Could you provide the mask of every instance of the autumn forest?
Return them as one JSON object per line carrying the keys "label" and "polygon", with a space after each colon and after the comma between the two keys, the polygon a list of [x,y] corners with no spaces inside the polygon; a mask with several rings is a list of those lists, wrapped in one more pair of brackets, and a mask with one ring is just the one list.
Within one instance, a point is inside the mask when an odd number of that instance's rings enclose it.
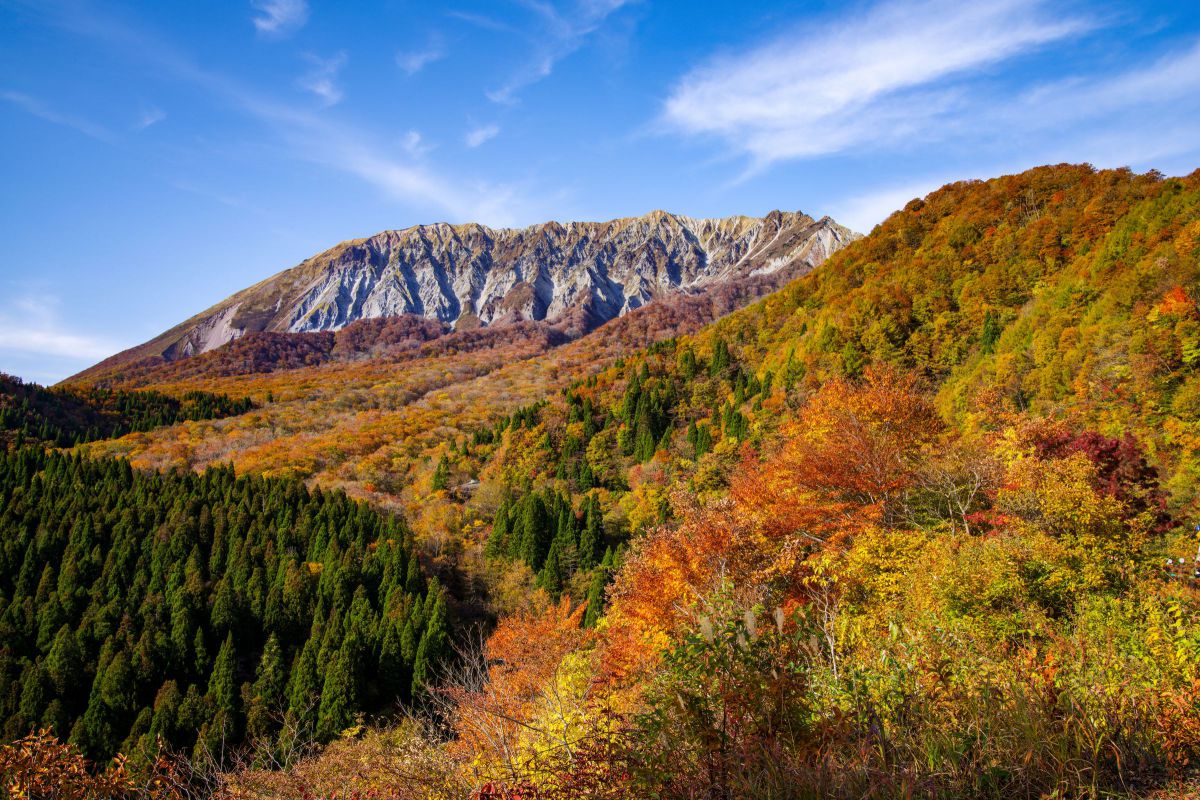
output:
{"label": "autumn forest", "polygon": [[0,377],[0,771],[15,797],[298,798],[1022,798],[1180,797],[1200,784],[1200,172],[1183,177],[1062,164],[982,181],[955,182],[907,205],[803,274],[748,278],[663,297],[588,330],[529,319],[458,328],[412,316],[357,321],[332,333],[250,333],[200,355],[107,361],[53,388]]}

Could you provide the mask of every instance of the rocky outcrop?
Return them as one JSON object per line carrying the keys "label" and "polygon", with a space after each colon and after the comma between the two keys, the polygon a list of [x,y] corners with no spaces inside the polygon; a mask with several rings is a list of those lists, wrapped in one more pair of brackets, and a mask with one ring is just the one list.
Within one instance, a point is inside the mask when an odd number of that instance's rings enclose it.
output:
{"label": "rocky outcrop", "polygon": [[493,229],[477,224],[453,225],[442,223],[382,232],[372,237],[345,242],[237,294],[141,346],[113,358],[126,361],[157,356],[169,361],[210,351],[249,332],[302,332],[338,330],[358,320],[413,314],[465,329],[517,320],[544,320],[575,336],[672,292],[701,290],[723,282],[783,271],[796,274],[812,269],[857,235],[826,217],[817,221],[801,213],[775,211],[762,218],[693,219],[662,212],[598,223],[546,223],[521,229]]}

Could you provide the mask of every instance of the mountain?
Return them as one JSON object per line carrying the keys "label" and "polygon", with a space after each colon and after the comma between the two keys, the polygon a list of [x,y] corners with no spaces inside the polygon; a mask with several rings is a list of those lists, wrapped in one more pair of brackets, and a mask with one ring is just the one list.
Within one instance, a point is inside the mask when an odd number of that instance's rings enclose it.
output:
{"label": "mountain", "polygon": [[413,315],[441,323],[447,329],[466,330],[516,321],[544,321],[571,339],[673,292],[700,292],[721,285],[772,275],[771,288],[812,269],[858,235],[826,217],[816,221],[803,213],[774,211],[762,218],[695,219],[657,211],[644,216],[601,222],[550,222],[521,229],[492,229],[482,225],[420,225],[347,241],[236,294],[144,344],[119,354],[75,377],[93,380],[121,366],[148,360],[172,361],[207,352],[253,332],[302,333],[340,330],[357,321]]}

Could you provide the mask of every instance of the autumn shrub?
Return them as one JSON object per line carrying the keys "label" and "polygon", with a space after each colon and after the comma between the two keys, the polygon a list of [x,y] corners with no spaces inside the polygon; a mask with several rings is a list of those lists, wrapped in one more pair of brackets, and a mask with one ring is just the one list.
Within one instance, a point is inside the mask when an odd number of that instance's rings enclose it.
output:
{"label": "autumn shrub", "polygon": [[800,653],[808,645],[788,627],[782,609],[772,618],[760,608],[740,609],[731,595],[723,591],[709,601],[695,626],[665,655],[661,671],[647,690],[648,709],[633,721],[637,734],[631,782],[647,796],[680,797],[780,797],[797,779],[789,770],[796,754],[806,750],[809,706],[806,690],[806,660]]}
{"label": "autumn shrub", "polygon": [[817,740],[828,744],[824,756],[797,773],[826,776],[818,789],[827,796],[1039,797],[1054,793],[1093,796],[1184,776],[1194,762],[1200,707],[1195,704],[1198,637],[1193,623],[1200,606],[1192,590],[1148,576],[1114,591],[1076,588],[1064,594],[1047,593],[1040,585],[1057,581],[1070,590],[1072,562],[1067,551],[1051,536],[927,537],[911,554],[912,571],[893,575],[896,592],[854,589],[872,555],[887,538],[863,536],[833,567],[856,602],[837,605],[835,626],[840,675],[831,676],[831,657],[812,661],[808,676]]}
{"label": "autumn shrub", "polygon": [[184,800],[191,797],[185,769],[180,770],[180,764],[165,757],[154,760],[149,768],[134,771],[125,757],[119,756],[106,765],[97,765],[86,759],[74,745],[61,743],[49,730],[40,730],[0,747],[0,781],[5,797],[23,800]]}
{"label": "autumn shrub", "polygon": [[427,722],[410,717],[386,730],[361,730],[338,739],[323,749],[315,750],[288,764],[273,763],[255,767],[248,764],[220,775],[214,791],[214,800],[418,800],[448,800],[468,797],[473,784],[447,755],[442,746],[443,740]]}

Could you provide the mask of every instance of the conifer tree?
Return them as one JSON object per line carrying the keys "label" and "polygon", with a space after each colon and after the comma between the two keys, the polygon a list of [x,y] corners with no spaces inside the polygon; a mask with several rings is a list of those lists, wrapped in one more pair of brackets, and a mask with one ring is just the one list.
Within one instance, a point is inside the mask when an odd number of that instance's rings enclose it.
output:
{"label": "conifer tree", "polygon": [[68,624],[63,624],[58,631],[46,661],[46,670],[55,692],[62,697],[69,697],[77,688],[83,677],[83,658],[74,632]]}
{"label": "conifer tree", "polygon": [[518,555],[535,570],[540,569],[544,561],[551,539],[548,516],[543,501],[535,494],[529,494],[519,504],[520,513],[517,543],[519,548]]}
{"label": "conifer tree", "polygon": [[417,696],[420,692],[434,677],[434,670],[444,655],[448,636],[446,615],[447,611],[444,598],[439,595],[436,601],[417,650],[414,661],[412,695]]}
{"label": "conifer tree", "polygon": [[538,584],[548,592],[552,597],[557,598],[562,591],[563,581],[563,572],[560,561],[558,541],[556,540],[551,545],[544,565],[538,576]]}
{"label": "conifer tree", "polygon": [[251,705],[247,712],[247,726],[250,734],[262,736],[270,729],[273,715],[284,710],[284,697],[287,686],[287,681],[282,649],[276,636],[272,634],[267,640],[256,672],[256,676],[251,693]]}
{"label": "conifer tree", "polygon": [[495,558],[505,554],[508,549],[510,504],[506,498],[501,504],[495,516],[492,530],[485,545],[485,557]]}
{"label": "conifer tree", "polygon": [[293,664],[289,681],[288,692],[289,710],[301,721],[315,722],[314,705],[318,700],[321,687],[317,662],[318,638],[310,635]]}
{"label": "conifer tree", "polygon": [[731,357],[727,342],[723,337],[718,337],[714,345],[714,352],[709,371],[711,377],[717,377],[723,374],[729,368],[731,361]]}
{"label": "conifer tree", "polygon": [[317,736],[323,739],[331,738],[348,726],[353,719],[354,710],[357,706],[357,640],[352,636],[346,638],[343,644],[326,669],[317,722]]}
{"label": "conifer tree", "polygon": [[225,737],[236,737],[237,714],[239,709],[239,698],[237,678],[237,662],[232,633],[226,637],[218,652],[208,685],[206,700],[215,712],[213,716],[214,729],[221,730]]}
{"label": "conifer tree", "polygon": [[152,720],[150,732],[154,738],[161,738],[169,743],[177,744],[178,719],[179,711],[183,698],[175,681],[169,680],[160,687],[155,697],[153,708],[154,715]]}
{"label": "conifer tree", "polygon": [[603,521],[598,498],[594,495],[590,495],[585,501],[584,525],[580,536],[579,551],[579,569],[588,570],[596,565],[601,555],[604,535]]}
{"label": "conifer tree", "polygon": [[[211,468],[202,474],[134,472],[126,462],[38,449],[0,450],[0,630],[0,729],[17,737],[34,725],[49,724],[78,744],[89,757],[106,758],[118,748],[164,739],[175,747],[236,745],[246,727],[254,735],[270,734],[282,704],[309,732],[316,726],[319,700],[335,657],[352,668],[347,714],[389,709],[409,692],[412,665],[442,590],[427,590],[418,559],[412,557],[403,523],[333,491],[309,490],[297,480],[237,477],[230,467]],[[379,673],[384,640],[389,657],[399,651],[402,671],[387,690],[362,691],[360,676]],[[242,669],[253,666],[253,682],[242,682]]]}
{"label": "conifer tree", "polygon": [[[411,684],[410,663],[404,657],[402,642],[404,628],[394,620],[388,623],[380,645],[379,670],[379,678],[381,694],[398,698],[407,697]],[[407,617],[403,622],[407,624]]]}
{"label": "conifer tree", "polygon": [[998,318],[994,311],[990,310],[986,313],[980,338],[980,344],[982,352],[989,355],[993,352],[1002,332],[1002,328]]}
{"label": "conifer tree", "polygon": [[446,456],[442,456],[438,463],[432,478],[432,487],[433,491],[439,491],[447,489],[450,473],[450,467]]}

